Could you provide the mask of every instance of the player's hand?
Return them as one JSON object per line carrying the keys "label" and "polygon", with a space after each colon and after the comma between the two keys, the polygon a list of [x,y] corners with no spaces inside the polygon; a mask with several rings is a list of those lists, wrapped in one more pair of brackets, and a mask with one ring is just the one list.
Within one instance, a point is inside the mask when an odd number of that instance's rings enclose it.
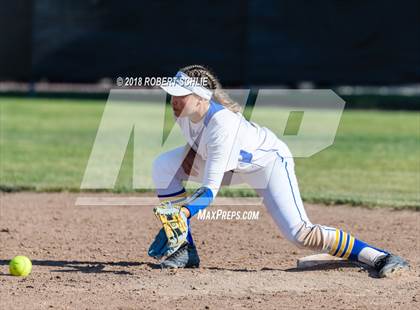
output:
{"label": "player's hand", "polygon": [[182,167],[184,171],[187,175],[196,176],[198,176],[198,172],[195,170],[193,166],[196,153],[192,148],[190,148],[183,162],[182,163]]}
{"label": "player's hand", "polygon": [[159,232],[149,249],[149,255],[156,258],[160,258],[164,256],[169,256],[178,250],[181,246],[187,242],[188,226],[186,215],[181,210],[181,206],[172,204],[169,202],[165,202],[153,209],[156,216],[162,224],[163,228]]}

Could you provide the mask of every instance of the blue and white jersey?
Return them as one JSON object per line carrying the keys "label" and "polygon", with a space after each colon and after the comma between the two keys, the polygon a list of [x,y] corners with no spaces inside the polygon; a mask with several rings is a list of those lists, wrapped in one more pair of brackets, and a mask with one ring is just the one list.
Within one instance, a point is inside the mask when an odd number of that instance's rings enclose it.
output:
{"label": "blue and white jersey", "polygon": [[250,172],[265,167],[276,158],[276,152],[285,157],[291,157],[290,152],[285,144],[277,138],[275,134],[268,129],[246,120],[241,113],[235,113],[211,99],[209,110],[203,119],[198,123],[192,123],[188,117],[178,117],[177,121],[185,138],[188,143],[202,158],[206,162],[203,175],[202,186],[212,189],[213,197],[216,196],[225,172],[232,170],[237,173]]}

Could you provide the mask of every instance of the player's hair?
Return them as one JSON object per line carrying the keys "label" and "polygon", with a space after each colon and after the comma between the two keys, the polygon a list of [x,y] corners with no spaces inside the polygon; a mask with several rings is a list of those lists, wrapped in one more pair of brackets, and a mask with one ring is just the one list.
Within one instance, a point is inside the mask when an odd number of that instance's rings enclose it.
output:
{"label": "player's hair", "polygon": [[241,106],[236,102],[232,100],[229,96],[222,88],[221,84],[212,71],[204,66],[200,65],[192,65],[179,69],[190,77],[197,78],[204,78],[203,83],[208,85],[201,85],[213,91],[213,96],[217,102],[218,102],[233,112],[241,112]]}

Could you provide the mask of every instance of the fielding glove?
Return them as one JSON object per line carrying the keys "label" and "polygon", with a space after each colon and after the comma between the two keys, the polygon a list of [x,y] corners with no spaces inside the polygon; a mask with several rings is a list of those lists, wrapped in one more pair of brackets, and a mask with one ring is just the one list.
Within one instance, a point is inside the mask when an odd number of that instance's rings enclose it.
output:
{"label": "fielding glove", "polygon": [[163,256],[169,256],[175,252],[183,245],[187,242],[188,228],[186,215],[181,210],[181,205],[172,204],[171,202],[163,202],[153,210],[155,215],[164,227],[158,233],[149,249],[149,255],[156,258],[160,258]]}

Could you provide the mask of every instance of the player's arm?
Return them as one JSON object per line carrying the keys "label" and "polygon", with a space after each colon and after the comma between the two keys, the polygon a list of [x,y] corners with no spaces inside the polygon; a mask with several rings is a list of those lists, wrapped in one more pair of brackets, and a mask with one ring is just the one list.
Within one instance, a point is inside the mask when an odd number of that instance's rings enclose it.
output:
{"label": "player's arm", "polygon": [[155,239],[151,245],[148,252],[151,257],[160,258],[164,256],[169,256],[176,252],[187,240],[188,230],[189,230],[188,219],[192,214],[193,216],[192,210],[203,208],[209,205],[213,198],[211,190],[207,188],[202,187],[189,197],[182,198],[175,200],[167,201],[163,202],[158,206],[154,208],[155,215],[162,224],[163,228],[159,232]]}
{"label": "player's arm", "polygon": [[[203,209],[210,205],[218,193],[220,187],[225,173],[228,169],[228,164],[233,151],[233,146],[236,136],[236,131],[228,130],[225,129],[212,132],[207,147],[207,157],[202,184],[202,186],[191,196],[186,198],[186,202],[183,204],[182,211],[186,214],[188,218],[193,216],[199,212],[199,210]],[[232,157],[236,157],[234,153]]]}
{"label": "player's arm", "polygon": [[175,252],[186,240],[188,232],[188,219],[196,214],[201,210],[208,207],[216,196],[221,185],[224,174],[227,170],[228,164],[230,158],[238,158],[238,154],[232,154],[233,146],[236,136],[236,130],[233,134],[228,130],[218,131],[214,130],[211,134],[210,138],[207,144],[207,157],[202,186],[190,196],[163,203],[154,209],[155,214],[163,225],[163,229],[155,239],[148,254],[154,257],[166,256]]}
{"label": "player's arm", "polygon": [[195,158],[197,154],[195,150],[188,144],[186,146],[186,155],[183,161],[181,166],[184,171],[186,175],[190,176],[196,176],[199,174],[198,173],[194,168],[193,166]]}

